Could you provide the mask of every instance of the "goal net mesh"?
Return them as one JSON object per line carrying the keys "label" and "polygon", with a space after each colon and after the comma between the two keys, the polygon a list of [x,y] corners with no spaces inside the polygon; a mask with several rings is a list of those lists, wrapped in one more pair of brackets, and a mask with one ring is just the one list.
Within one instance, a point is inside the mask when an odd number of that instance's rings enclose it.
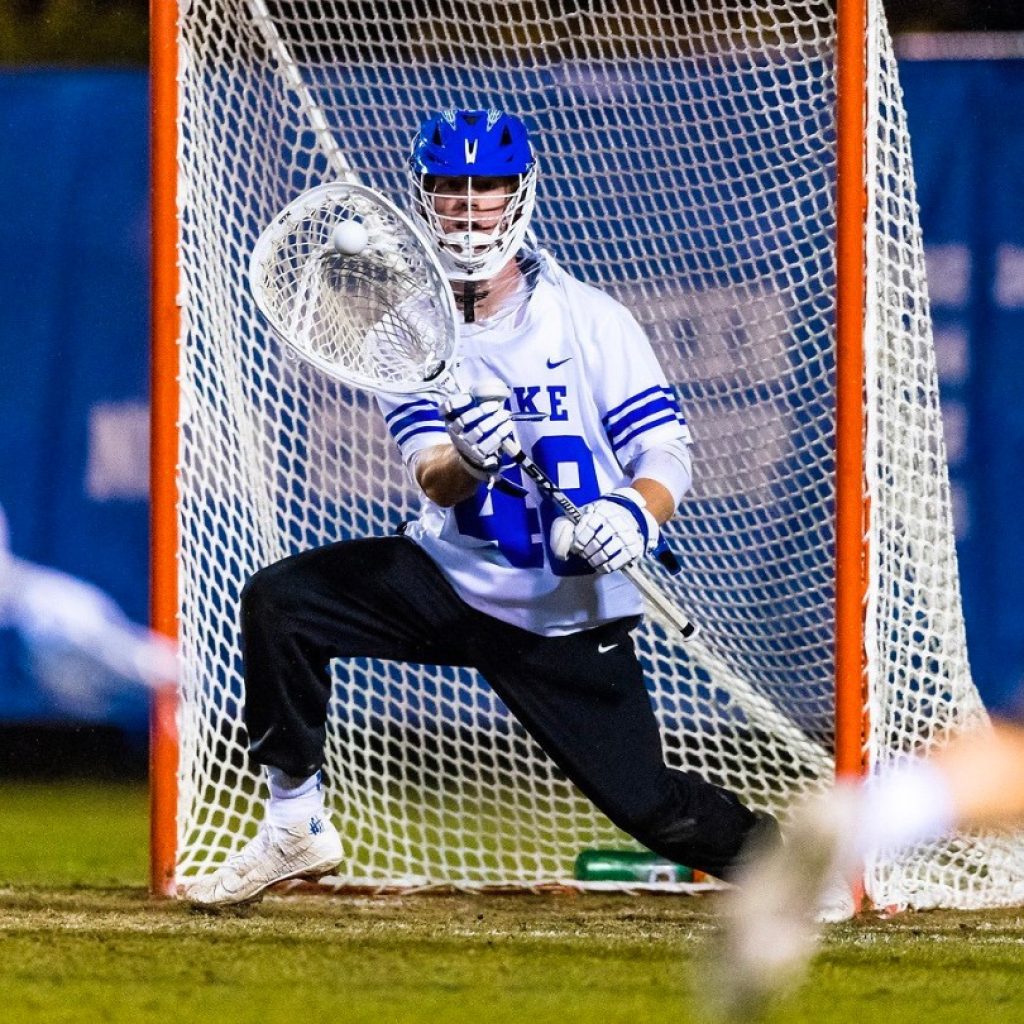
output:
{"label": "goal net mesh", "polygon": [[[262,814],[262,782],[246,758],[238,619],[239,592],[251,572],[293,552],[343,538],[390,534],[418,505],[373,399],[332,382],[284,352],[254,309],[246,282],[249,255],[259,232],[300,190],[350,175],[403,202],[409,141],[422,115],[449,107],[498,107],[521,115],[533,131],[541,164],[535,233],[569,270],[622,300],[646,328],[695,434],[695,486],[667,533],[685,572],[664,584],[703,632],[685,648],[654,618],[637,636],[669,763],[737,790],[753,805],[783,814],[793,799],[828,784],[833,772],[835,28],[831,4],[809,0],[705,0],[697,14],[665,14],[655,2],[554,4],[548,0],[355,3],[341,0],[179,0],[180,381],[180,629],[184,661],[179,730],[178,878],[209,870],[252,835]],[[871,506],[867,757],[873,769],[940,742],[947,731],[986,725],[966,657],[931,331],[908,140],[896,70],[883,19],[871,17],[872,87],[867,494]],[[571,880],[574,858],[584,848],[632,845],[569,784],[474,672],[362,660],[336,665],[325,774],[328,798],[347,845],[338,885],[530,885]],[[974,906],[1022,898],[1022,847],[1009,839],[973,835],[871,865],[868,891],[879,904]]]}

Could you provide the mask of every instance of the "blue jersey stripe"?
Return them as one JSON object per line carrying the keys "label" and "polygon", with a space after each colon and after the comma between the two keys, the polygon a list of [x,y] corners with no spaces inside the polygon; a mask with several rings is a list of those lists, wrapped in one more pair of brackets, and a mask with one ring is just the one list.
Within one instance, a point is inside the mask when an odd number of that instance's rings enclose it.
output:
{"label": "blue jersey stripe", "polygon": [[434,423],[443,429],[443,422],[435,408],[430,407],[410,412],[407,416],[390,424],[389,428],[393,437],[400,442],[402,433],[410,426],[420,423],[429,422]]}
{"label": "blue jersey stripe", "polygon": [[646,403],[623,416],[612,426],[606,428],[607,435],[614,445],[617,438],[639,422],[656,414],[668,411],[675,413],[678,411],[675,402],[662,395]]}
{"label": "blue jersey stripe", "polygon": [[390,425],[393,419],[416,408],[433,409],[436,411],[436,405],[424,399],[419,399],[404,403],[385,415],[385,422]]}
{"label": "blue jersey stripe", "polygon": [[649,423],[642,424],[623,436],[618,438],[613,444],[614,449],[618,451],[636,437],[646,432],[666,424],[674,422],[680,426],[686,426],[680,416],[673,412],[671,412]]}
{"label": "blue jersey stripe", "polygon": [[401,446],[415,436],[425,433],[436,433],[442,437],[447,437],[447,431],[439,424],[428,424],[414,428],[406,432],[398,441]]}
{"label": "blue jersey stripe", "polygon": [[632,405],[642,400],[651,398],[661,393],[665,393],[666,389],[659,385],[655,385],[647,389],[632,396],[611,410],[603,417],[602,421],[607,427],[612,419]]}

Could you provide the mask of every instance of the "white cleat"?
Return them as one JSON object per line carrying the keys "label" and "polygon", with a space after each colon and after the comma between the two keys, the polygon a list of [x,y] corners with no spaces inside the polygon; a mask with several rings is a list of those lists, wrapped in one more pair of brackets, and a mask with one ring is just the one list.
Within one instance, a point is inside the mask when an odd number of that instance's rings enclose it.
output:
{"label": "white cleat", "polygon": [[724,897],[723,923],[714,962],[709,966],[715,976],[710,1000],[721,1015],[737,1019],[753,1019],[798,985],[816,948],[821,924],[852,919],[856,910],[848,878],[852,869],[852,839],[857,809],[857,793],[842,786],[804,806],[786,832],[786,842],[767,849],[750,851],[750,859],[735,879],[737,888]]}
{"label": "white cleat", "polygon": [[307,822],[285,828],[263,822],[257,835],[215,871],[192,880],[184,886],[183,896],[195,906],[213,908],[244,905],[260,899],[267,888],[279,882],[292,879],[316,880],[332,872],[343,858],[340,834],[325,813],[312,816]]}
{"label": "white cleat", "polygon": [[855,916],[856,910],[851,884],[844,873],[836,871],[825,883],[820,893],[815,909],[815,921],[819,924],[832,924],[850,920]]}

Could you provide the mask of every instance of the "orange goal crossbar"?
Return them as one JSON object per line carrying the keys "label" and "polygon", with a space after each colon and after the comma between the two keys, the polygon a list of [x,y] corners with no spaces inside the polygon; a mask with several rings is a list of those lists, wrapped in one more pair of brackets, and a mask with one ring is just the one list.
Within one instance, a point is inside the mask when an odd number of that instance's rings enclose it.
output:
{"label": "orange goal crossbar", "polygon": [[[177,563],[178,357],[180,318],[178,305],[177,144],[177,0],[150,0],[151,211],[151,458],[150,613],[153,629],[171,638],[177,635]],[[175,720],[178,692],[170,685],[153,695],[150,725],[150,891],[155,895],[174,895],[178,753]]]}

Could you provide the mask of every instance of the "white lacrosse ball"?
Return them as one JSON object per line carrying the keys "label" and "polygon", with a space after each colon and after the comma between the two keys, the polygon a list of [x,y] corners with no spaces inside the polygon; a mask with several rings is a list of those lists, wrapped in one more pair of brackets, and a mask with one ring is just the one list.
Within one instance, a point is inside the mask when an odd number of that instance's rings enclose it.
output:
{"label": "white lacrosse ball", "polygon": [[339,253],[346,256],[355,256],[362,252],[368,243],[368,232],[361,222],[349,220],[338,223],[332,231],[331,242],[334,249]]}

